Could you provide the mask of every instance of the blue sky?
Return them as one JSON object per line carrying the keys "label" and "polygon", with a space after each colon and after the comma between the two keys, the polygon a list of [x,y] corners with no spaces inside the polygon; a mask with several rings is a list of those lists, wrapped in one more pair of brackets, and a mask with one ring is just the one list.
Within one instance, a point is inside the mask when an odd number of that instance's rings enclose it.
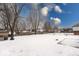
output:
{"label": "blue sky", "polygon": [[[77,3],[69,3],[65,4],[59,3],[61,4],[56,4],[62,9],[62,13],[55,12],[52,8],[51,12],[50,10],[47,17],[48,17],[50,21],[50,17],[56,17],[61,19],[61,24],[59,24],[63,27],[70,27],[75,24],[79,22],[79,4]],[[24,7],[21,13],[22,16],[27,16],[28,15],[31,8],[32,7],[28,4],[25,5],[28,5]],[[39,5],[42,6],[46,4],[44,4]]]}

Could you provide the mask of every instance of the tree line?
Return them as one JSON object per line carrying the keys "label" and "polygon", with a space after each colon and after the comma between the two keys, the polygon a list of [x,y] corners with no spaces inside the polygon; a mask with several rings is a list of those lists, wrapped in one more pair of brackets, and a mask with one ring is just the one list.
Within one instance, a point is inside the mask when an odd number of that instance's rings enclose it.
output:
{"label": "tree line", "polygon": [[[26,17],[26,20],[21,20],[22,16],[19,15],[20,15],[24,6],[26,6],[26,4],[16,4],[16,3],[2,3],[0,4],[0,22],[2,26],[4,27],[5,30],[10,31],[12,33],[10,35],[11,38],[10,38],[10,40],[14,40],[14,33],[15,31],[18,33],[19,33],[20,30],[22,29],[26,29],[27,28],[27,26],[29,27],[31,32],[33,31],[36,34],[39,27],[41,27],[40,25],[42,25],[44,27],[44,29],[48,30],[48,29],[51,29],[51,26],[49,24],[47,25],[48,22],[46,21],[46,18],[41,15],[40,8],[38,5],[31,4],[31,9],[29,13],[28,17]],[[43,25],[42,24],[43,24]]]}

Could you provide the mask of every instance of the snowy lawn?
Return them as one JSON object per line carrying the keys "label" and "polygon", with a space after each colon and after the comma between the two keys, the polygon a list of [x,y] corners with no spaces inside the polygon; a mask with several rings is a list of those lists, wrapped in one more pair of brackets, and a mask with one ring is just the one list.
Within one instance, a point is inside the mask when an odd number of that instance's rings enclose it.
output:
{"label": "snowy lawn", "polygon": [[[58,33],[51,33],[49,34],[44,34],[30,35],[26,36],[28,35],[24,36],[17,36],[16,35],[15,40],[0,41],[0,55],[1,55],[5,56],[3,55],[15,56],[13,55],[18,56],[64,56],[62,55],[66,56],[69,55],[67,56],[72,56],[79,55],[79,49],[74,47],[78,46],[77,47],[79,46],[79,36],[76,36],[72,34],[66,34],[60,33],[62,34]],[[62,44],[57,44],[60,42]]]}

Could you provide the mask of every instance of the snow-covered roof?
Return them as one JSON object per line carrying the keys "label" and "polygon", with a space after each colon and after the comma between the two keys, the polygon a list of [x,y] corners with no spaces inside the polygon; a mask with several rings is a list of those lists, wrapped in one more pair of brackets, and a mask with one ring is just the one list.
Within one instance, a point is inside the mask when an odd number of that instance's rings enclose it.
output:
{"label": "snow-covered roof", "polygon": [[79,27],[79,23],[78,23],[73,26],[74,27]]}

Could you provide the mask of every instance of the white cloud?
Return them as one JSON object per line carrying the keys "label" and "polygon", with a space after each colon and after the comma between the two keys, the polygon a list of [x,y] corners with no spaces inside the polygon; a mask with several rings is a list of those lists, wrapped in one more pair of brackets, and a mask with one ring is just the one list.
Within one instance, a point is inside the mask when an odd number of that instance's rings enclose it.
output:
{"label": "white cloud", "polygon": [[50,16],[50,20],[53,20],[55,18],[51,17]]}
{"label": "white cloud", "polygon": [[48,15],[48,11],[51,11],[53,8],[55,12],[62,13],[64,11],[60,8],[61,7],[55,4],[46,4],[46,6],[41,9],[41,13],[43,16],[47,16]]}
{"label": "white cloud", "polygon": [[54,8],[55,11],[61,13],[62,13],[62,9],[58,6],[56,5]]}
{"label": "white cloud", "polygon": [[48,7],[44,7],[41,9],[41,13],[43,16],[47,16],[48,14]]}
{"label": "white cloud", "polygon": [[56,23],[56,25],[61,23],[61,19],[59,18],[53,18],[53,20],[52,20],[55,25]]}

